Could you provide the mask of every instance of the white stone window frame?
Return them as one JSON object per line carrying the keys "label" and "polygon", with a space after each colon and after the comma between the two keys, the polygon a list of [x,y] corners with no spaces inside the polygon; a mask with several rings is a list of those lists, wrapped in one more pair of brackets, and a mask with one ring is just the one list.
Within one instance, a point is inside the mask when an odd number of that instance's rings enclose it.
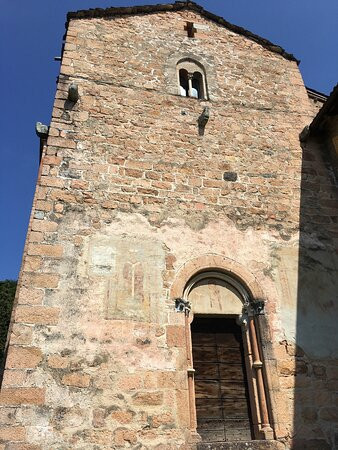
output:
{"label": "white stone window frame", "polygon": [[[201,64],[192,58],[184,58],[178,61],[176,65],[176,72],[178,95],[182,96],[181,92],[180,75],[180,70],[186,70],[188,74],[189,91],[187,97],[188,98],[193,98],[199,100],[208,100],[208,94],[205,69],[202,64]],[[201,79],[202,83],[201,88],[202,92],[200,97],[197,97],[192,94],[192,88],[193,90],[192,81],[195,73],[199,73],[201,75]]]}

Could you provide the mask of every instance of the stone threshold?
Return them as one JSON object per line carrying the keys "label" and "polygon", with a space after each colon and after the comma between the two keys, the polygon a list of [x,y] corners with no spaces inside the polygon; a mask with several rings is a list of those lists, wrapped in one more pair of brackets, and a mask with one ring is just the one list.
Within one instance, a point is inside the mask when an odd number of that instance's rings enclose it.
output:
{"label": "stone threshold", "polygon": [[212,443],[201,443],[197,444],[197,450],[285,450],[284,444],[278,441],[274,440],[257,440],[253,441],[241,441],[243,442],[235,441]]}

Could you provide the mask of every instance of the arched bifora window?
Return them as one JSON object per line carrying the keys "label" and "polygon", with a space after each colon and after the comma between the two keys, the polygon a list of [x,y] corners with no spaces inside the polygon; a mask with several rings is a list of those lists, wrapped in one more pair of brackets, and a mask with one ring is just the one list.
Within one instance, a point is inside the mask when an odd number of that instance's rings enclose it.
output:
{"label": "arched bifora window", "polygon": [[229,441],[248,441],[256,439],[271,439],[273,435],[268,407],[267,391],[264,378],[264,364],[256,328],[257,300],[256,304],[242,283],[226,273],[214,270],[197,273],[187,282],[183,294],[183,300],[191,304],[191,312],[189,316],[191,340],[188,359],[189,390],[192,427],[196,429],[203,442],[214,443]]}
{"label": "arched bifora window", "polygon": [[195,98],[205,100],[207,100],[207,91],[205,71],[202,65],[191,59],[185,59],[178,62],[177,67],[177,73],[179,90],[179,94],[182,96]]}

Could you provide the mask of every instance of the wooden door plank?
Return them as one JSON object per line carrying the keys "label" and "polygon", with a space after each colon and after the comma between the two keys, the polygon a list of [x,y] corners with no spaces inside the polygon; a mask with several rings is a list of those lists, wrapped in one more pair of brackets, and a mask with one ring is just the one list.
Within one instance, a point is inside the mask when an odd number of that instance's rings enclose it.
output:
{"label": "wooden door plank", "polygon": [[[250,416],[246,383],[242,342],[238,327],[233,320],[225,319],[224,323],[230,324],[230,332],[222,332],[223,321],[215,319],[209,320],[203,319],[201,323],[195,323],[197,332],[192,332],[192,348],[195,373],[195,387],[197,422],[197,429],[201,436],[203,442],[222,442],[232,440],[236,441],[251,440],[251,433]],[[215,320],[216,325],[212,326]],[[210,330],[208,334],[208,325]]]}
{"label": "wooden door plank", "polygon": [[227,347],[240,348],[241,339],[240,335],[235,334],[231,333],[215,333],[215,338],[217,345],[219,345]]}
{"label": "wooden door plank", "polygon": [[209,333],[193,333],[192,336],[192,340],[193,346],[214,346],[216,342],[216,338],[215,334]]}
{"label": "wooden door plank", "polygon": [[241,365],[219,364],[218,368],[220,376],[220,380],[224,380],[223,381],[222,383],[226,381],[240,382],[244,384],[244,376],[243,369]]}
{"label": "wooden door plank", "polygon": [[195,392],[196,398],[204,398],[208,399],[213,398],[220,398],[221,390],[221,386],[219,380],[210,380],[206,381],[202,380],[196,380],[195,383]]}
{"label": "wooden door plank", "polygon": [[193,350],[193,359],[194,363],[201,362],[208,362],[206,361],[213,362],[217,362],[218,358],[217,354],[217,350],[216,346],[211,347],[203,346],[201,347],[194,347]]}
{"label": "wooden door plank", "polygon": [[194,360],[195,378],[197,380],[201,380],[205,379],[214,380],[219,380],[219,375],[218,366],[217,364],[213,364],[201,362],[195,362]]}
{"label": "wooden door plank", "polygon": [[197,417],[204,419],[209,418],[214,418],[223,419],[223,415],[221,406],[220,401],[219,399],[214,399],[196,398],[196,405]]}
{"label": "wooden door plank", "polygon": [[230,348],[222,346],[217,346],[217,354],[219,362],[227,363],[232,364],[238,364],[242,365],[242,356],[239,348]]}

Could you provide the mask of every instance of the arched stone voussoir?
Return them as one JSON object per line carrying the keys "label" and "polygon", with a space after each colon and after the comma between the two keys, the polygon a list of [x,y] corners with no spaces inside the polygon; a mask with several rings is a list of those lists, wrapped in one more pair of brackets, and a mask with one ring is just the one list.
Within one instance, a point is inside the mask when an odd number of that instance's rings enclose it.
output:
{"label": "arched stone voussoir", "polygon": [[221,271],[232,276],[243,284],[247,289],[252,299],[257,299],[264,300],[264,296],[263,291],[254,275],[241,264],[230,258],[221,255],[213,254],[205,254],[187,261],[178,271],[170,290],[170,294],[171,298],[175,298],[182,297],[186,285],[193,276],[199,273],[212,270]]}

